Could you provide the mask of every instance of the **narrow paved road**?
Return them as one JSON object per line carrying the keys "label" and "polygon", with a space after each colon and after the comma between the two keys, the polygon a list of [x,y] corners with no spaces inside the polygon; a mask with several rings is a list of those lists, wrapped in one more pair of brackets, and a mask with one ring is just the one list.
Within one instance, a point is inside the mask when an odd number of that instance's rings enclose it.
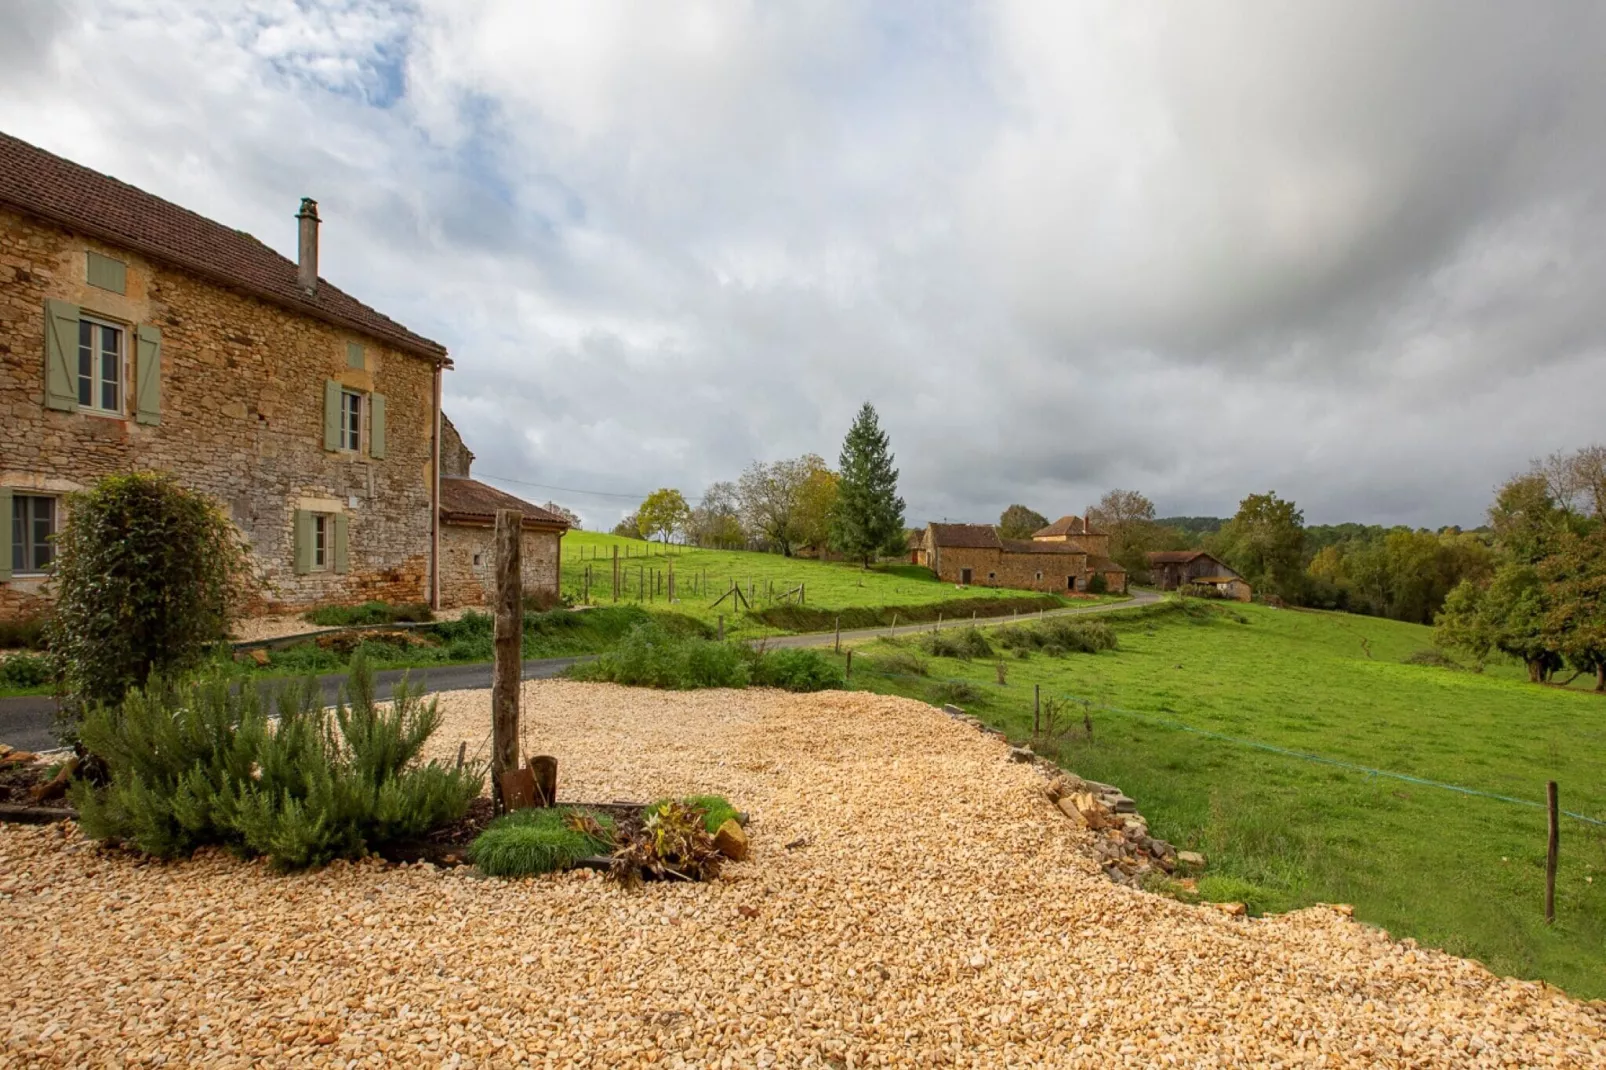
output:
{"label": "narrow paved road", "polygon": [[[23,750],[47,750],[57,745],[51,728],[56,702],[50,696],[0,698],[0,741]],[[407,670],[386,670],[375,674],[378,697],[389,698],[395,685],[407,673],[427,693],[486,688],[491,684],[491,663],[476,663]],[[1025,619],[1093,614],[1145,605],[1158,601],[1160,596],[1152,591],[1136,591],[1129,601],[1069,607],[1038,614],[1027,614]],[[554,677],[582,658],[571,657],[525,660],[522,673],[524,680]],[[840,637],[846,642],[878,638],[892,634],[905,635],[931,631],[935,625],[928,622],[888,628],[845,630]],[[835,632],[772,637],[762,641],[767,647],[804,647],[833,645]],[[972,625],[991,626],[1022,619],[1014,616],[943,621],[942,629]],[[334,702],[346,674],[324,675],[318,678],[327,702]],[[278,678],[258,682],[266,698],[285,681]]]}

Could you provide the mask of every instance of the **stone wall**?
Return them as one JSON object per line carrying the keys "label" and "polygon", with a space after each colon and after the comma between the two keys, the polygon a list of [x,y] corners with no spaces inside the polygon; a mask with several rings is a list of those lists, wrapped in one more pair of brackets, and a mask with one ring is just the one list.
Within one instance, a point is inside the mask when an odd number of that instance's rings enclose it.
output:
{"label": "stone wall", "polygon": [[1068,577],[1076,577],[1078,587],[1085,586],[1087,554],[1068,548],[1065,553],[1019,552],[1003,551],[998,566],[999,586],[1064,594],[1072,590],[1067,581]]}
{"label": "stone wall", "polygon": [[469,478],[471,466],[475,456],[467,447],[453,423],[443,414],[441,418],[442,434],[441,465],[443,478]]}
{"label": "stone wall", "polygon": [[[432,365],[368,337],[311,319],[100,242],[0,209],[0,480],[0,485],[61,493],[83,488],[107,473],[161,469],[219,500],[247,537],[266,583],[262,601],[278,609],[374,599],[414,601],[426,598],[430,526]],[[48,410],[44,407],[45,300],[68,300],[92,314],[126,326],[156,325],[162,332],[160,425],[148,426],[124,419]],[[323,449],[324,382],[328,379],[387,398],[386,456],[381,459]],[[294,573],[293,515],[298,508],[343,513],[349,521],[349,572]],[[85,281],[85,253],[92,249],[127,264],[126,294],[97,289]],[[40,580],[0,582],[0,615],[21,613]],[[347,342],[364,345],[365,367],[348,367]]]}
{"label": "stone wall", "polygon": [[[494,527],[446,523],[441,530],[442,573],[441,580],[442,605],[448,607],[485,605],[491,601],[494,591]],[[527,529],[522,532],[521,569],[525,592],[540,591],[555,597],[559,592],[561,538],[557,532]]]}
{"label": "stone wall", "polygon": [[1086,553],[1070,548],[1064,553],[1018,552],[988,548],[940,547],[937,552],[936,572],[940,580],[957,584],[962,581],[962,568],[972,568],[971,585],[976,586],[993,586],[1056,593],[1068,592],[1067,576],[1078,577],[1077,589],[1084,589],[1086,584]]}

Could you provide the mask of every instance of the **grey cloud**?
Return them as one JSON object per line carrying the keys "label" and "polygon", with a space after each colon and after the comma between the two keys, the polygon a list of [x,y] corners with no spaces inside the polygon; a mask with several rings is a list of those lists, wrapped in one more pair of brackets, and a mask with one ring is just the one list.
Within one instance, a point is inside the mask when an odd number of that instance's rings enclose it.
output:
{"label": "grey cloud", "polygon": [[[1476,523],[1494,482],[1534,455],[1600,438],[1597,399],[1606,383],[1606,196],[1606,15],[1587,5],[1221,3],[1196,7],[829,3],[684,9],[605,2],[537,10],[517,1],[257,5],[248,16],[227,0],[123,0],[78,10],[11,3],[0,18],[44,77],[0,74],[0,126],[292,249],[294,199],[309,193],[326,208],[324,268],[336,283],[453,349],[446,399],[487,474],[608,492],[678,485],[691,494],[759,459],[816,451],[833,459],[856,406],[874,401],[892,435],[912,517],[989,518],[1016,499],[1050,514],[1080,509],[1113,484],[1146,490],[1164,513],[1221,513],[1269,486],[1297,499],[1311,519]],[[82,71],[71,57],[110,44],[163,62]],[[609,524],[630,502],[576,495],[565,502]]]}

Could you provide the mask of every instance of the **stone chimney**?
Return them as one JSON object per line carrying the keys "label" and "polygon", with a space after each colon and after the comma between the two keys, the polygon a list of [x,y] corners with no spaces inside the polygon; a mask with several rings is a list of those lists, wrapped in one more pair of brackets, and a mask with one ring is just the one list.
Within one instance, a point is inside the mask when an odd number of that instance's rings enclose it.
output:
{"label": "stone chimney", "polygon": [[299,223],[298,268],[298,285],[310,295],[316,292],[318,280],[318,241],[319,221],[316,200],[303,197],[296,217]]}

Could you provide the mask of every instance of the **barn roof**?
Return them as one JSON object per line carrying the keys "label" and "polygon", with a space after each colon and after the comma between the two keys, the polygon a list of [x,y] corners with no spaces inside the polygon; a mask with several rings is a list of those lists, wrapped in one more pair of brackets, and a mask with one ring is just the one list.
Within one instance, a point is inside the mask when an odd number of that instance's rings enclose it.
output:
{"label": "barn roof", "polygon": [[931,545],[935,547],[1001,549],[1001,541],[995,529],[988,524],[933,523],[928,526],[931,534]]}
{"label": "barn roof", "polygon": [[1151,552],[1147,553],[1147,559],[1150,564],[1186,564],[1200,557],[1205,557],[1216,560],[1212,555],[1203,550],[1183,550],[1179,551],[1163,551]]}
{"label": "barn roof", "polygon": [[0,132],[0,203],[7,206],[181,268],[293,311],[370,335],[400,350],[442,364],[450,364],[445,347],[412,331],[322,280],[310,295],[298,285],[298,266],[255,238],[120,181]]}
{"label": "barn roof", "polygon": [[1091,535],[1104,534],[1091,528],[1084,518],[1077,516],[1063,516],[1051,524],[1033,533],[1033,538],[1042,538],[1078,535]]}
{"label": "barn roof", "polygon": [[1040,554],[1060,556],[1085,556],[1087,552],[1077,545],[1059,542],[1038,542],[1031,540],[1001,539],[1002,547],[1006,552]]}
{"label": "barn roof", "polygon": [[563,518],[541,507],[533,505],[514,496],[471,478],[442,477],[440,492],[440,511],[443,522],[476,525],[494,523],[497,510],[510,509],[523,513],[523,525],[527,527],[560,527],[566,529],[569,525]]}
{"label": "barn roof", "polygon": [[1110,558],[1098,555],[1090,555],[1088,559],[1088,566],[1090,570],[1101,572],[1115,572],[1126,573],[1127,571],[1122,565]]}

